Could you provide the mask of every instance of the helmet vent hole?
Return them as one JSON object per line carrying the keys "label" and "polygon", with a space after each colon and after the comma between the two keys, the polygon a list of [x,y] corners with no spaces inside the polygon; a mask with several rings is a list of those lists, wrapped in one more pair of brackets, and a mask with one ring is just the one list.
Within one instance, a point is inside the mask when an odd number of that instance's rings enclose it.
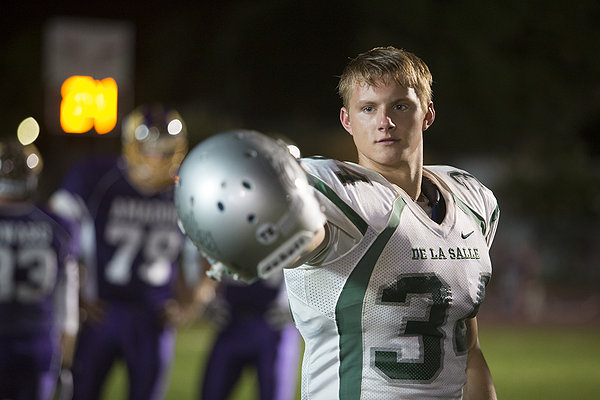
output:
{"label": "helmet vent hole", "polygon": [[242,180],[242,186],[246,189],[251,189],[252,186],[251,186],[250,182],[244,180],[243,182]]}
{"label": "helmet vent hole", "polygon": [[256,150],[248,150],[245,152],[245,156],[248,158],[256,158],[258,154]]}
{"label": "helmet vent hole", "polygon": [[251,223],[256,223],[257,221],[256,215],[254,214],[249,214],[247,217],[248,222]]}
{"label": "helmet vent hole", "polygon": [[222,212],[225,210],[225,206],[224,205],[220,200],[217,204],[218,209]]}

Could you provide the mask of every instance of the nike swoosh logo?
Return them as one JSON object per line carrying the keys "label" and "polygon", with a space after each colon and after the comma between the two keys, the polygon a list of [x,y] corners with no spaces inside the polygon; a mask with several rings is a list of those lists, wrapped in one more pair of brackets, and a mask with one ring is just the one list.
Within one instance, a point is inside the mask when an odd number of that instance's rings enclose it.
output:
{"label": "nike swoosh logo", "polygon": [[474,233],[474,231],[470,231],[472,232],[466,234],[462,233],[461,234],[461,238],[463,239],[467,239],[470,235]]}

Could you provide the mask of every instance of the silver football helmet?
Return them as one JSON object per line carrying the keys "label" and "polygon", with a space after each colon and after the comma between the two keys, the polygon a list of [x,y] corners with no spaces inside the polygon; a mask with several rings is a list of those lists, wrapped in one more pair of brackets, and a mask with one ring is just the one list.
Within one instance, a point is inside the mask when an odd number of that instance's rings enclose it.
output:
{"label": "silver football helmet", "polygon": [[42,169],[42,157],[34,144],[24,145],[15,140],[0,141],[0,197],[17,200],[24,200],[32,198],[37,188],[38,177]]}
{"label": "silver football helmet", "polygon": [[246,281],[267,277],[275,271],[288,266],[303,253],[315,234],[325,224],[325,218],[306,178],[306,173],[285,145],[255,131],[235,130],[211,136],[192,149],[183,162],[175,182],[175,201],[181,228],[198,247],[204,255],[213,260],[217,269],[227,268],[231,273]]}

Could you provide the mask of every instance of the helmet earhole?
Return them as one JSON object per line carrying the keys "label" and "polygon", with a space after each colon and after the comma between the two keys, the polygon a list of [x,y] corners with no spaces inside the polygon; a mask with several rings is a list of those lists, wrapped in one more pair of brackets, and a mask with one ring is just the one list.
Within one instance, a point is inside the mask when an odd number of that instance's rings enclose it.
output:
{"label": "helmet earhole", "polygon": [[256,214],[249,214],[247,217],[248,222],[251,223],[255,223],[257,220],[256,216],[254,215]]}
{"label": "helmet earhole", "polygon": [[258,154],[256,150],[248,150],[245,152],[245,156],[248,158],[253,158],[257,157]]}
{"label": "helmet earhole", "polygon": [[251,184],[247,181],[243,181],[242,184],[243,187],[247,189],[251,189]]}
{"label": "helmet earhole", "polygon": [[219,201],[217,204],[217,208],[218,207],[220,211],[224,211],[225,207],[223,203]]}

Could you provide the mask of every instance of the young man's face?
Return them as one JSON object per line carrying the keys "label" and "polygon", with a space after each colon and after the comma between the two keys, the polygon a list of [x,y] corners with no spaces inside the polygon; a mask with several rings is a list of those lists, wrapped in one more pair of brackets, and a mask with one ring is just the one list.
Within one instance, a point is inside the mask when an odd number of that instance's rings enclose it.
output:
{"label": "young man's face", "polygon": [[371,86],[364,84],[356,85],[353,91],[347,108],[343,106],[340,113],[340,119],[344,127],[353,137],[358,152],[359,164],[379,172],[398,168],[405,163],[421,162],[422,146],[422,133],[433,123],[434,115],[433,103],[429,104],[427,110],[423,109],[414,89],[400,86],[391,79],[389,83],[382,83],[378,86]]}

